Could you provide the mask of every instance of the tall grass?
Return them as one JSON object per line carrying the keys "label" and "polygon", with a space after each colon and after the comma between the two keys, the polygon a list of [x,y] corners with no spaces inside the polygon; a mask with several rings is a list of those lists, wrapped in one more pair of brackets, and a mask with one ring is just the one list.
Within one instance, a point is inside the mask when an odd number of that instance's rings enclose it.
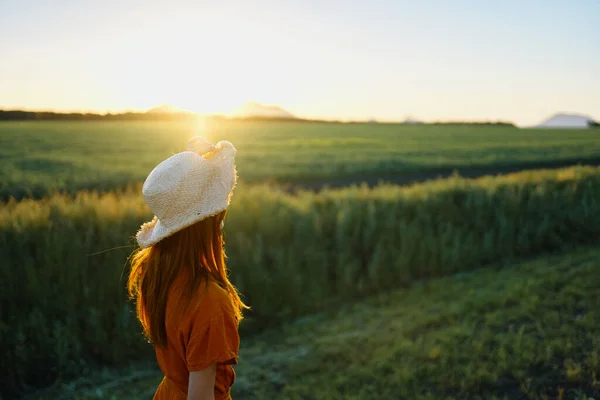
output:
{"label": "tall grass", "polygon": [[[459,177],[403,188],[394,186],[362,187],[289,195],[265,186],[239,186],[226,223],[226,237],[231,277],[253,309],[243,329],[256,329],[284,318],[307,313],[337,302],[426,279],[472,269],[489,262],[559,249],[578,244],[596,242],[600,229],[600,168],[573,168],[555,171],[530,172],[501,177],[466,180]],[[151,354],[151,348],[144,341],[124,295],[125,261],[133,247],[104,252],[100,251],[133,243],[131,238],[141,223],[151,217],[138,194],[139,188],[133,187],[124,192],[103,194],[84,192],[73,198],[59,194],[42,200],[10,201],[0,208],[0,348],[7,350],[0,360],[0,387],[7,393],[50,383],[55,379],[81,373],[89,364],[119,365]]]}

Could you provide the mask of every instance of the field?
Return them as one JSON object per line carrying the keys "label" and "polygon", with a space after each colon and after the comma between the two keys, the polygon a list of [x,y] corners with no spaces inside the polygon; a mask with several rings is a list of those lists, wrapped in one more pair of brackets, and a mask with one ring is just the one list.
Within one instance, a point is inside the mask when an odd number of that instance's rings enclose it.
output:
{"label": "field", "polygon": [[495,126],[421,126],[271,122],[231,122],[208,126],[186,123],[29,122],[0,124],[0,176],[1,180],[0,233],[0,348],[6,349],[0,360],[0,399],[24,395],[34,398],[148,398],[158,380],[151,346],[144,341],[124,291],[128,257],[135,245],[132,235],[151,215],[140,195],[140,183],[151,168],[164,157],[182,149],[188,137],[201,133],[211,140],[230,139],[238,148],[241,181],[234,196],[224,231],[231,278],[252,307],[241,327],[243,351],[234,393],[237,398],[473,398],[543,398],[582,399],[600,394],[599,344],[593,334],[600,326],[596,296],[598,259],[600,221],[600,167],[581,166],[468,179],[458,176],[406,186],[387,184],[307,191],[298,188],[291,194],[282,183],[349,182],[450,171],[497,170],[510,166],[556,165],[575,160],[600,160],[600,137],[596,131],[525,130]]}
{"label": "field", "polygon": [[393,124],[350,124],[332,123],[224,121],[217,122],[0,122],[0,199],[31,197],[39,198],[55,191],[74,193],[81,189],[107,190],[125,186],[130,183],[142,181],[151,169],[166,157],[184,149],[187,139],[194,135],[202,135],[213,141],[228,139],[238,147],[238,166],[241,179],[247,183],[272,182],[312,185],[384,180],[395,182],[418,175],[429,176],[438,172],[447,174],[456,169],[468,175],[469,170],[484,168],[486,174],[505,167],[517,168],[547,166],[600,160],[600,135],[597,130],[527,130],[504,126],[432,125],[416,126]]}

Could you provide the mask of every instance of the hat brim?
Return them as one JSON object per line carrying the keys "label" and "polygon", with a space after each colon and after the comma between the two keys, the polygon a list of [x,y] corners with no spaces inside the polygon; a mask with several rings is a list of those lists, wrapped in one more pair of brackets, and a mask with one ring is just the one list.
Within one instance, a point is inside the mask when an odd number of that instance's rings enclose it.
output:
{"label": "hat brim", "polygon": [[206,215],[200,215],[196,218],[188,220],[178,226],[166,228],[156,216],[150,221],[143,224],[142,225],[136,235],[136,239],[141,248],[147,248],[172,235],[207,218],[217,215],[228,208],[226,207],[212,211]]}

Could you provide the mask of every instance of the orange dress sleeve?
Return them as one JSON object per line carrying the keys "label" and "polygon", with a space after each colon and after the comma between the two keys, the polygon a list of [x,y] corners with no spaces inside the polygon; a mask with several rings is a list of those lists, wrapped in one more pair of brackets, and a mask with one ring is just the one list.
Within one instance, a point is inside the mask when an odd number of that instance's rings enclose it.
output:
{"label": "orange dress sleeve", "polygon": [[213,364],[237,364],[240,340],[238,330],[238,324],[235,316],[232,310],[228,310],[224,308],[212,316],[206,321],[198,325],[192,324],[190,330],[189,339],[185,349],[186,362],[188,371],[198,371],[206,368]]}

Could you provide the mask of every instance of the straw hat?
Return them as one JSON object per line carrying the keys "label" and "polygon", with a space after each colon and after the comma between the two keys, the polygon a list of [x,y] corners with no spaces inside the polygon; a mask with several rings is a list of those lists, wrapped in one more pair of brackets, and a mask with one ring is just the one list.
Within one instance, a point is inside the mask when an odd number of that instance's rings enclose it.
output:
{"label": "straw hat", "polygon": [[184,228],[188,227],[199,221],[219,213],[228,207],[231,195],[237,179],[235,160],[236,149],[230,142],[222,141],[213,145],[198,136],[190,140],[186,151],[174,155],[162,162],[153,169],[144,182],[142,193],[145,201],[155,216],[152,221],[143,224],[135,237],[141,247],[148,247]]}

